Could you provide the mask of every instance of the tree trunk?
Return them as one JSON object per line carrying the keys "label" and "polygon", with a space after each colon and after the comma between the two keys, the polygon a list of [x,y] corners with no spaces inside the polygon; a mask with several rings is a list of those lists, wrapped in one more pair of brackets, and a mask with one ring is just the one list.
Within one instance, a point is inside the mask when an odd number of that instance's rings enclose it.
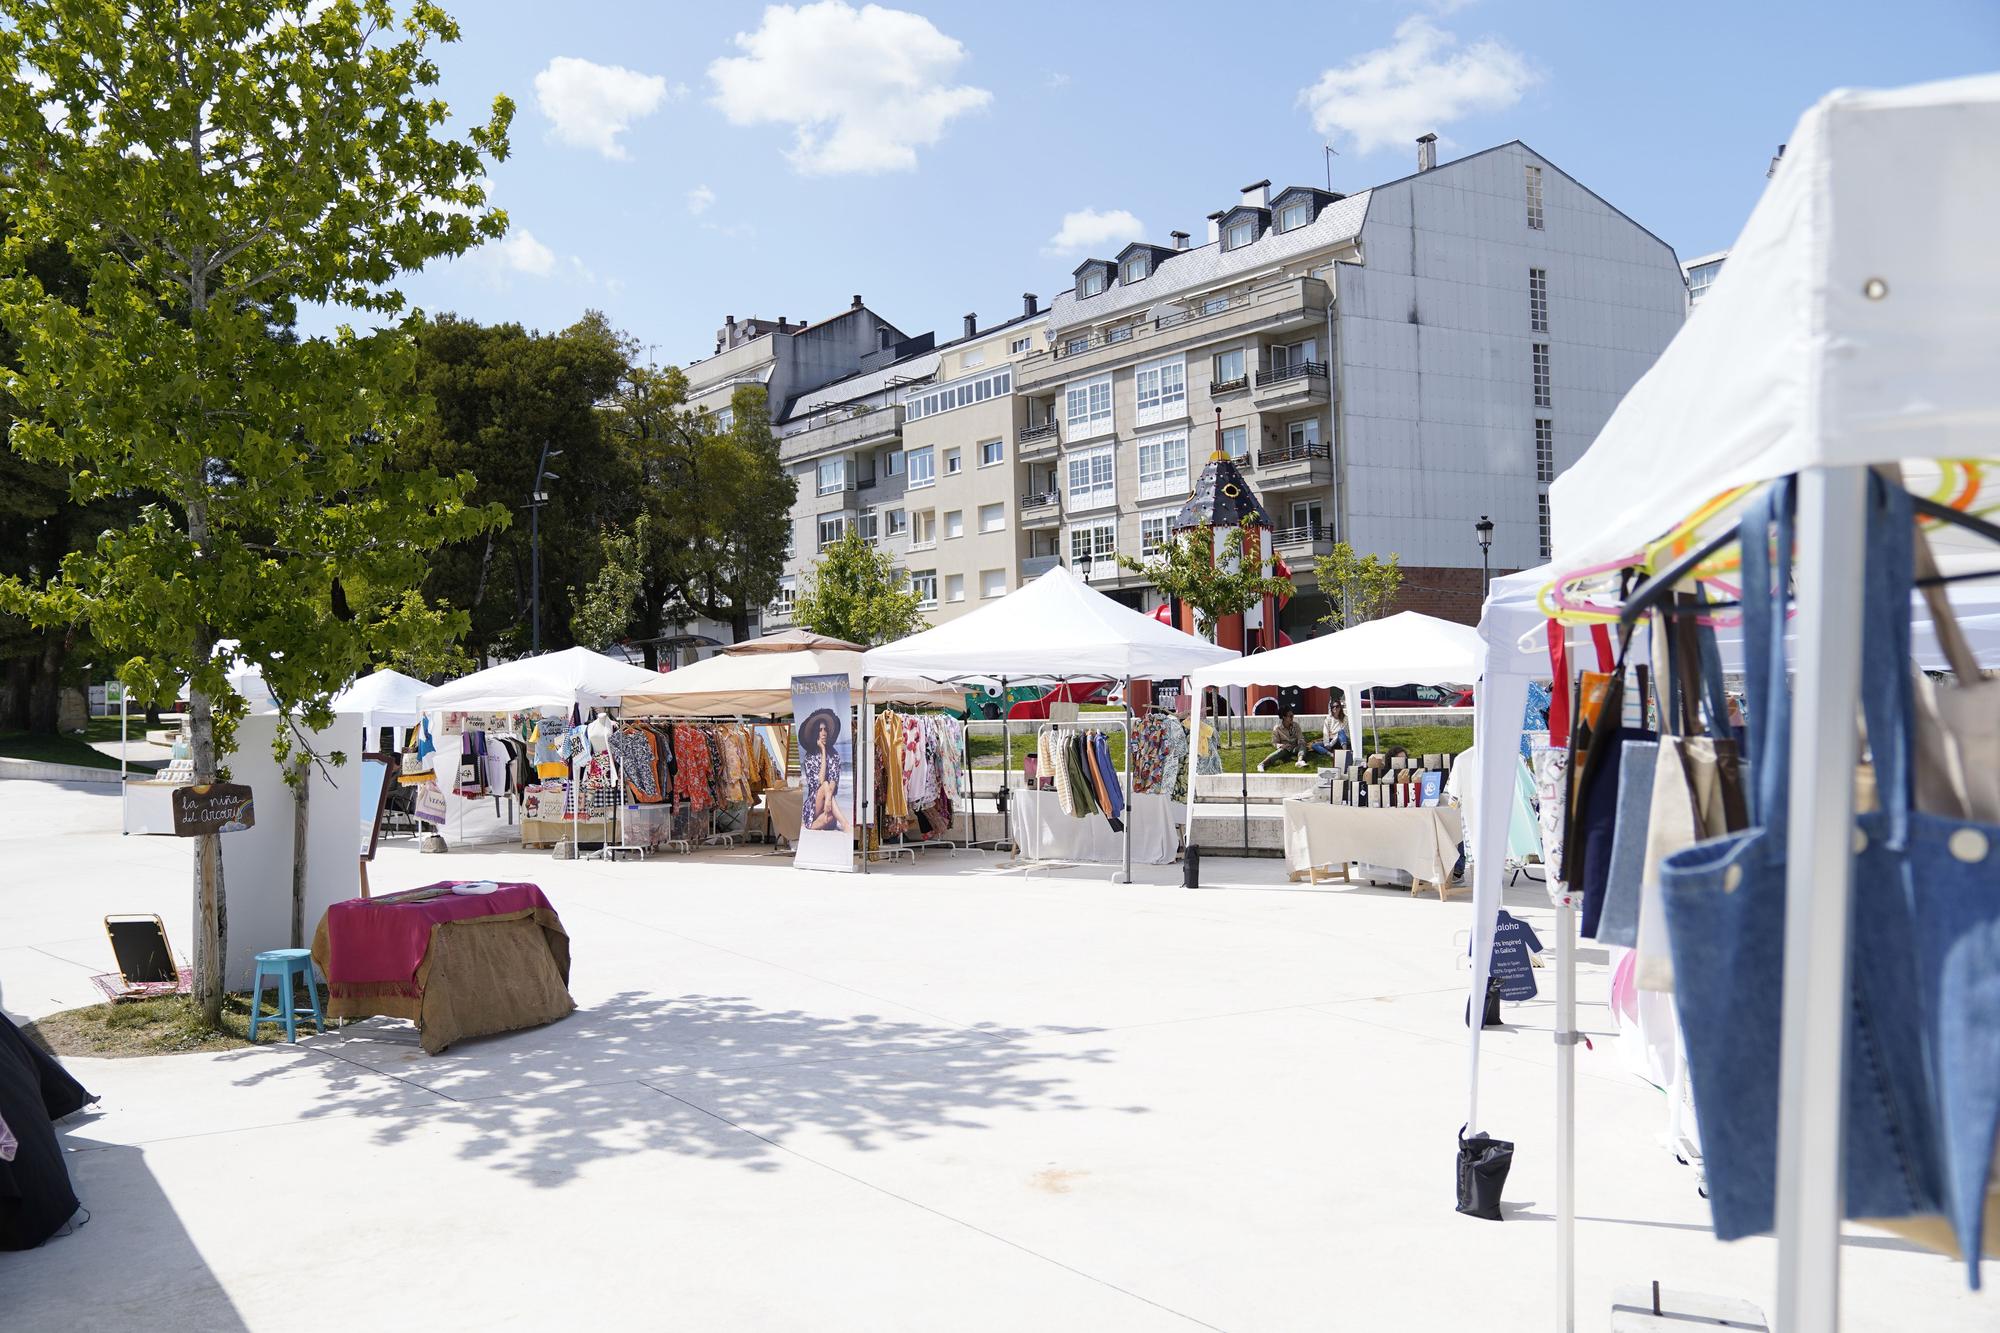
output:
{"label": "tree trunk", "polygon": [[296,779],[293,787],[294,807],[294,838],[290,948],[304,948],[304,923],[308,865],[309,805],[311,785],[311,758],[309,754],[300,756],[295,767]]}
{"label": "tree trunk", "polygon": [[[194,991],[207,1024],[219,1028],[225,987],[227,928],[220,835],[212,833],[195,838],[195,897],[196,937],[194,949]],[[211,699],[199,688],[190,688],[189,731],[195,785],[203,785],[217,780],[217,762]],[[204,645],[202,661],[213,644]]]}
{"label": "tree trunk", "polygon": [[740,606],[732,607],[730,619],[731,629],[734,642],[741,643],[750,637],[750,628],[748,611]]}
{"label": "tree trunk", "polygon": [[42,636],[41,648],[37,658],[29,696],[28,730],[36,734],[52,736],[58,734],[60,725],[62,671],[66,662],[71,634],[48,630]]}
{"label": "tree trunk", "polygon": [[8,731],[27,731],[31,717],[30,696],[34,675],[32,658],[22,657],[11,660],[7,666],[8,685],[4,726]]}

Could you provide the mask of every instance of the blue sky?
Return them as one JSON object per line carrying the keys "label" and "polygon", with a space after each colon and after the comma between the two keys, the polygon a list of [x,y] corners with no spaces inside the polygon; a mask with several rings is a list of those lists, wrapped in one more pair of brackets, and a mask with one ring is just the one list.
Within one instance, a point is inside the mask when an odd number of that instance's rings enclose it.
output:
{"label": "blue sky", "polygon": [[1683,259],[1728,245],[1757,197],[1769,157],[1809,102],[1838,85],[1888,86],[2000,68],[2000,5],[1990,0],[1634,5],[1596,0],[1296,3],[1289,5],[1079,2],[970,5],[913,0],[909,8],[589,0],[552,8],[540,0],[448,0],[464,39],[440,52],[446,98],[468,115],[503,91],[518,102],[511,157],[493,172],[494,199],[511,217],[509,240],[402,284],[423,308],[554,330],[596,307],[664,364],[708,355],[724,315],[823,319],[857,293],[905,331],[953,333],[968,310],[990,324],[1018,312],[1024,290],[1050,298],[1085,253],[1113,254],[1134,228],[1161,244],[1176,227],[1203,238],[1206,218],[1247,182],[1324,183],[1323,142],[1333,142],[1335,187],[1350,192],[1410,171],[1415,133],[1437,131],[1444,159],[1519,137],[1673,245]]}

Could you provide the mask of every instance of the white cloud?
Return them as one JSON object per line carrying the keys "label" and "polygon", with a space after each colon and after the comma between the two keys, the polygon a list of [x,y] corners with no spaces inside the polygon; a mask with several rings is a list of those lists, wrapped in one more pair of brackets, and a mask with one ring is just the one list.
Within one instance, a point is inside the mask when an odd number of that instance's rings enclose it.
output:
{"label": "white cloud", "polygon": [[700,215],[709,209],[715,201],[715,192],[705,184],[699,184],[686,192],[686,204],[688,212],[692,215]]}
{"label": "white cloud", "polygon": [[492,247],[498,260],[508,269],[535,277],[546,277],[554,272],[557,262],[556,254],[525,228],[511,229],[502,240]]}
{"label": "white cloud", "polygon": [[594,149],[607,158],[622,159],[628,156],[618,137],[637,120],[655,111],[671,92],[662,76],[644,74],[622,67],[601,65],[575,57],[556,57],[533,79],[539,107],[552,123],[555,137],[566,144]]}
{"label": "white cloud", "polygon": [[918,148],[936,144],[953,118],[988,105],[992,93],[980,88],[946,83],[966,57],[965,47],[920,15],[870,4],[858,10],[841,0],[766,7],[759,29],[734,37],[741,55],[719,58],[708,67],[716,105],[735,125],[782,124],[793,127],[795,143],[787,156],[797,170],[807,174],[872,173],[915,168]]}
{"label": "white cloud", "polygon": [[1065,71],[1052,71],[1045,72],[1044,79],[1044,87],[1049,90],[1060,90],[1069,87],[1072,82],[1071,75]]}
{"label": "white cloud", "polygon": [[1098,211],[1092,207],[1065,214],[1058,230],[1043,247],[1044,253],[1054,255],[1082,253],[1115,243],[1121,248],[1123,243],[1139,239],[1144,235],[1144,226],[1134,214],[1127,210]]}
{"label": "white cloud", "polygon": [[1540,77],[1522,54],[1491,37],[1462,47],[1456,35],[1437,26],[1430,18],[1418,14],[1399,23],[1392,43],[1324,72],[1315,84],[1299,95],[1309,108],[1315,128],[1327,136],[1347,136],[1360,153],[1410,144],[1422,133],[1440,131],[1445,125],[1471,113],[1498,111],[1514,105]]}

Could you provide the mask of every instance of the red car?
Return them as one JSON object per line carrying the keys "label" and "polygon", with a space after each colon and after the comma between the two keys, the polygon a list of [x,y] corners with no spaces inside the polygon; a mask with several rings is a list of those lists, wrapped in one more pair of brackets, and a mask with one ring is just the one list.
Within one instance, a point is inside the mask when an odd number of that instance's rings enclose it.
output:
{"label": "red car", "polygon": [[1381,708],[1460,708],[1473,706],[1474,692],[1470,687],[1422,685],[1404,685],[1389,687],[1380,687],[1363,692],[1363,705]]}

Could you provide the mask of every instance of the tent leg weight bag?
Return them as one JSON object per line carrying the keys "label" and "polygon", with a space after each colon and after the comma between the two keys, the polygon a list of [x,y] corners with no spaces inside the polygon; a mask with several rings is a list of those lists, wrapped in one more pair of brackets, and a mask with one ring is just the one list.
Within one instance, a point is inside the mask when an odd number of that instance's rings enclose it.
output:
{"label": "tent leg weight bag", "polygon": [[1500,1206],[1504,1185],[1510,1170],[1514,1147],[1513,1142],[1494,1139],[1482,1131],[1467,1140],[1463,1125],[1459,1133],[1456,1164],[1457,1176],[1457,1212],[1486,1220],[1503,1221]]}
{"label": "tent leg weight bag", "polygon": [[1198,845],[1190,844],[1185,849],[1183,855],[1183,887],[1187,889],[1195,889],[1200,887],[1200,865],[1201,851]]}

